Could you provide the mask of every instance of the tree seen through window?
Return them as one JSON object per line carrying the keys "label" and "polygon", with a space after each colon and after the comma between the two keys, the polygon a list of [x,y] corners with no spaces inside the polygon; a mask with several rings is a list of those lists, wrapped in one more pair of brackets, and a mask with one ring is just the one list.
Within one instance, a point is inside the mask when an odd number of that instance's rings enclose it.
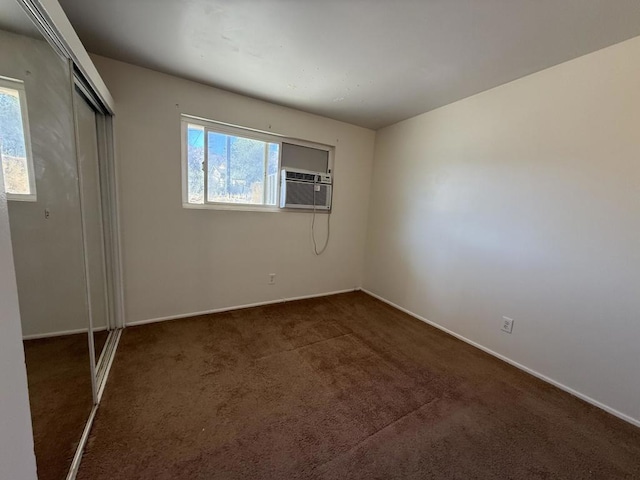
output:
{"label": "tree seen through window", "polygon": [[[188,199],[190,203],[204,203],[205,187],[207,191],[207,202],[223,203],[276,205],[276,198],[279,145],[259,140],[210,131],[199,125],[189,125],[187,131],[188,159]],[[207,148],[207,161],[205,166],[205,133]],[[207,181],[205,186],[205,167]]]}

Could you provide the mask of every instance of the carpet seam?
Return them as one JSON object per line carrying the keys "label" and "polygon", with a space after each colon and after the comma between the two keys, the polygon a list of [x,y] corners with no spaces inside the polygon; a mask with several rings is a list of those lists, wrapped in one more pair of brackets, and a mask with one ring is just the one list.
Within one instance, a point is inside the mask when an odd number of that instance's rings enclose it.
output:
{"label": "carpet seam", "polygon": [[254,360],[256,361],[291,352],[295,352],[302,349],[324,342],[351,335],[352,335],[352,332],[347,333],[328,338],[323,339],[291,349],[284,350],[257,358]]}
{"label": "carpet seam", "polygon": [[381,432],[389,428],[398,422],[427,406],[441,399],[438,397],[436,397],[427,402],[424,403],[384,426],[372,433],[367,436],[347,450],[335,456],[329,460],[313,468],[314,471],[319,469],[343,457],[353,451],[361,445],[366,442],[373,437],[377,435]]}

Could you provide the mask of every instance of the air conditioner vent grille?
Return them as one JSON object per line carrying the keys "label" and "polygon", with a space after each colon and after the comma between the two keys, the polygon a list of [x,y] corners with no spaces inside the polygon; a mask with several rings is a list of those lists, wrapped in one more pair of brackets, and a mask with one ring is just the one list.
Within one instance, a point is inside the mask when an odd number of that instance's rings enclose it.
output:
{"label": "air conditioner vent grille", "polygon": [[314,186],[306,183],[289,183],[287,186],[286,199],[286,203],[292,205],[305,205],[311,209],[315,202],[316,208],[321,207],[326,207],[327,203],[327,196],[329,191],[329,187],[325,185],[319,186],[314,196]]}
{"label": "air conditioner vent grille", "polygon": [[286,178],[289,180],[300,180],[312,182],[315,181],[316,175],[311,173],[306,173],[294,171],[286,171]]}
{"label": "air conditioner vent grille", "polygon": [[332,179],[331,174],[322,172],[297,171],[292,169],[282,171],[282,178],[280,208],[314,209],[319,210],[331,210],[332,185]]}

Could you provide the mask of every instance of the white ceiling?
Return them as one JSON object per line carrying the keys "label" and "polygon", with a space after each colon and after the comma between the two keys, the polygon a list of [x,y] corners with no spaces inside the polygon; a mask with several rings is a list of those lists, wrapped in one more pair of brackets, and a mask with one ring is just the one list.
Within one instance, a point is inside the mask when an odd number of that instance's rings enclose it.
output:
{"label": "white ceiling", "polygon": [[640,0],[234,0],[59,0],[88,51],[321,115],[374,129],[385,126],[640,34]]}

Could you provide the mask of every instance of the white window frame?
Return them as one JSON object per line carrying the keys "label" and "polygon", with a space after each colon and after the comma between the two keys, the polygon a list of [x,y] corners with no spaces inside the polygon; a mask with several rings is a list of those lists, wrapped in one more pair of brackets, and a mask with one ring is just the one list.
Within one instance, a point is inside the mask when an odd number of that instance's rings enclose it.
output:
{"label": "white window frame", "polygon": [[[295,139],[276,134],[206,119],[186,114],[181,114],[181,152],[182,174],[182,203],[184,208],[246,211],[279,212],[291,210],[286,208],[280,208],[281,181],[280,180],[282,168],[281,158],[282,154],[282,142],[320,149],[329,152],[330,166],[332,170],[332,159],[333,147],[303,140]],[[204,160],[205,166],[207,161],[207,132],[212,132],[257,140],[279,145],[276,186],[276,204],[272,205],[223,202],[208,202],[207,179],[207,168],[204,177],[204,196],[202,204],[188,203],[188,160],[187,129],[189,124],[203,127],[205,131],[204,147],[205,151]]]}
{"label": "white window frame", "polygon": [[30,194],[22,194],[6,193],[7,200],[16,201],[29,201],[33,202],[37,201],[37,197],[35,176],[30,134],[26,94],[25,86],[23,81],[6,77],[0,76],[0,89],[17,91],[19,99],[20,105],[25,147]]}

